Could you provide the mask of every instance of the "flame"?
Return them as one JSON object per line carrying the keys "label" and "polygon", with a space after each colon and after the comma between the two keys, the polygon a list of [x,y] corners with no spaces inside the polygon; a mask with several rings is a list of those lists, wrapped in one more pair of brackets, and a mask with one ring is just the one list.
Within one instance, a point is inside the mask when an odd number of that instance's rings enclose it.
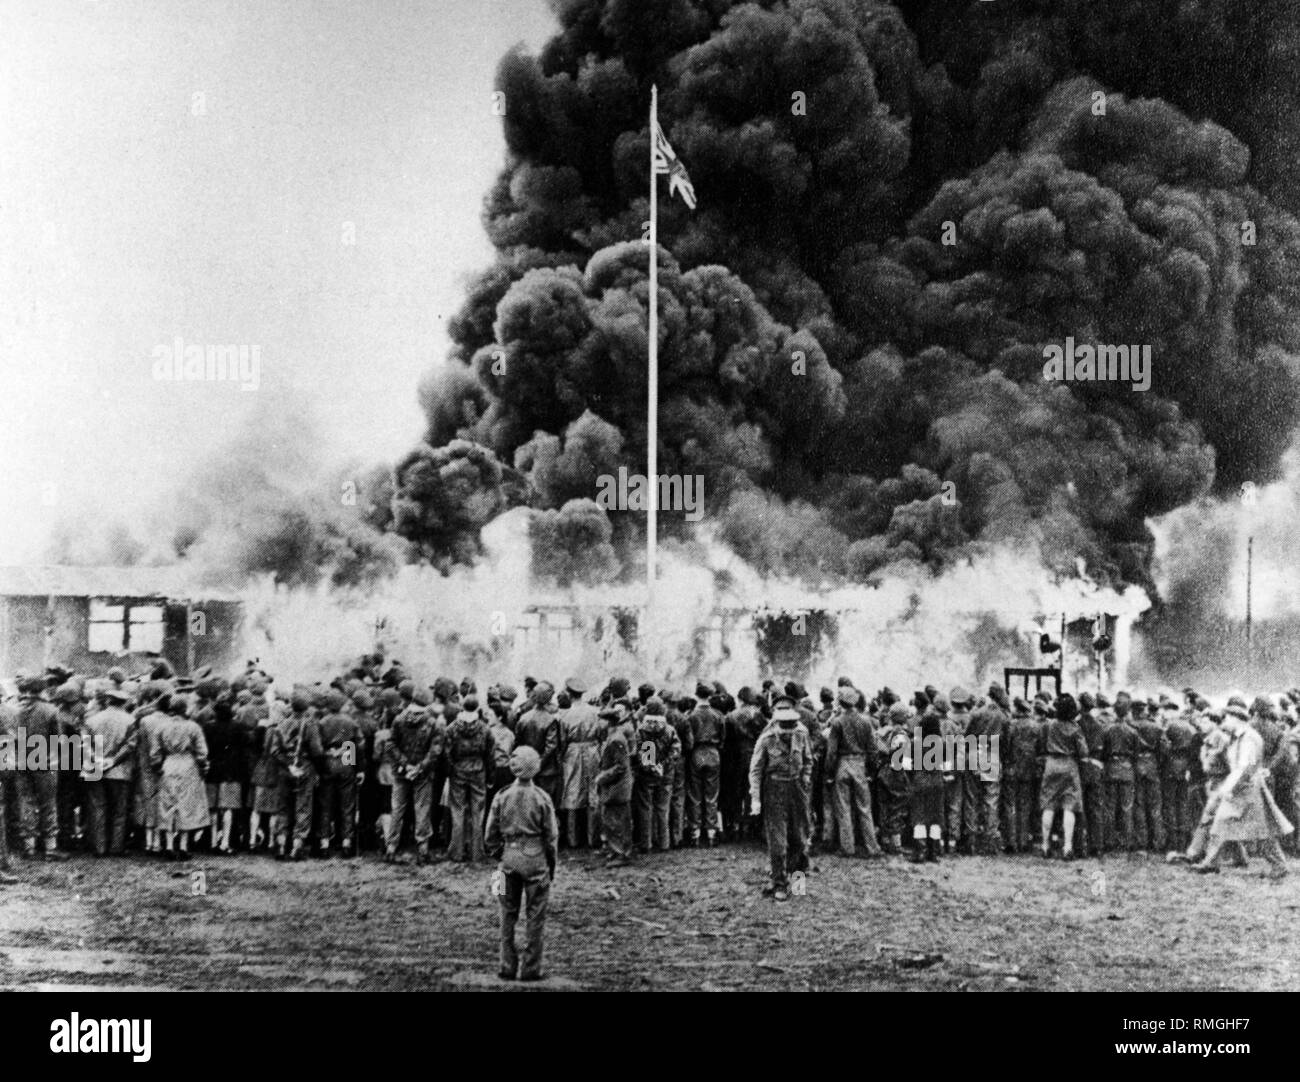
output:
{"label": "flame", "polygon": [[[823,587],[761,575],[705,530],[690,546],[663,546],[654,613],[645,618],[645,584],[547,589],[532,582],[526,508],[501,515],[484,529],[485,557],[479,564],[444,577],[428,567],[407,566],[373,589],[283,588],[261,578],[245,590],[245,649],[278,676],[295,680],[325,679],[377,644],[426,684],[439,675],[515,683],[526,674],[557,680],[577,675],[593,687],[612,674],[687,689],[699,678],[721,679],[731,690],[769,675],[829,684],[844,673],[864,688],[888,684],[900,691],[930,682],[976,682],[1001,674],[1002,664],[1024,664],[1039,633],[1058,631],[1062,614],[1072,620],[1104,612],[1133,619],[1150,605],[1142,590],[1101,588],[1085,576],[1055,580],[1032,549],[998,548],[935,576],[923,567],[895,568],[877,586]],[[829,613],[838,633],[818,641],[799,672],[775,672],[759,646],[753,615]],[[631,614],[639,621],[633,637],[619,618]]]}

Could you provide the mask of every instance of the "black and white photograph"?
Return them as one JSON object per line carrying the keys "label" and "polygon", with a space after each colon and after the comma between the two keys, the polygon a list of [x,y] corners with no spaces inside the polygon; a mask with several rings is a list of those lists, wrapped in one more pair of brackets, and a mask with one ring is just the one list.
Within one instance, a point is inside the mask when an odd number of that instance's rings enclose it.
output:
{"label": "black and white photograph", "polygon": [[[629,992],[1201,993],[1215,1006],[1128,1010],[1114,997],[1084,1053],[1250,1058],[1248,993],[1300,991],[1300,7],[1290,0],[0,0],[0,989],[64,996],[38,1052],[150,1058],[134,994],[332,991],[383,1018],[385,993],[519,994]],[[1033,997],[1035,1028],[1068,1017]],[[256,1017],[217,998],[232,1031]]]}

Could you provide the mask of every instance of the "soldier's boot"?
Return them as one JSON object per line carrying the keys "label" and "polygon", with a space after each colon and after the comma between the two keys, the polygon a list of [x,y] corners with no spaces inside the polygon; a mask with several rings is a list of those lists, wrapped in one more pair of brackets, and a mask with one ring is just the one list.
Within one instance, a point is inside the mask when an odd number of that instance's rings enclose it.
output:
{"label": "soldier's boot", "polygon": [[340,852],[343,859],[351,859],[354,855],[354,849],[352,843],[344,841],[342,844]]}
{"label": "soldier's boot", "polygon": [[34,840],[25,840],[23,844],[23,851],[25,858],[33,860],[36,859],[36,844]]}
{"label": "soldier's boot", "polygon": [[418,844],[416,860],[417,865],[427,865],[431,863],[431,858],[429,846],[427,842]]}
{"label": "soldier's boot", "polygon": [[318,855],[320,859],[328,859],[330,855],[330,843],[328,839],[320,841]]}
{"label": "soldier's boot", "polygon": [[397,851],[395,847],[387,847],[383,856],[383,863],[397,863]]}
{"label": "soldier's boot", "polygon": [[291,861],[299,861],[303,859],[303,852],[305,847],[302,841],[295,839],[292,846],[288,859]]}
{"label": "soldier's boot", "polygon": [[940,840],[933,838],[929,838],[926,844],[926,862],[939,863],[941,849]]}
{"label": "soldier's boot", "polygon": [[706,846],[711,849],[715,847],[716,842],[715,837],[716,832],[712,830],[706,832]]}

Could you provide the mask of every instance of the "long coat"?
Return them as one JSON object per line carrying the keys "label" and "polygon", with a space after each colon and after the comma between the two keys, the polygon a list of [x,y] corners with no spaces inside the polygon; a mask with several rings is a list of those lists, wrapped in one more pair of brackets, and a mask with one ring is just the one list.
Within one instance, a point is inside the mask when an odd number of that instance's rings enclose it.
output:
{"label": "long coat", "polygon": [[1219,801],[1211,828],[1211,837],[1225,841],[1249,841],[1280,837],[1289,833],[1294,829],[1279,810],[1266,786],[1263,768],[1263,739],[1253,728],[1243,726],[1235,732],[1226,753],[1230,772],[1218,791]]}
{"label": "long coat", "polygon": [[591,705],[579,702],[561,715],[564,751],[562,760],[563,782],[561,808],[567,811],[582,810],[597,805],[595,779],[600,767],[600,743],[605,731],[605,725]]}
{"label": "long coat", "polygon": [[150,759],[157,733],[166,720],[166,716],[150,707],[146,712],[137,714],[135,741],[137,761],[133,810],[134,825],[156,830],[158,814],[157,797],[159,779]]}
{"label": "long coat", "polygon": [[204,779],[208,764],[208,750],[201,728],[193,720],[174,716],[167,719],[154,735],[150,759],[154,768],[160,772],[157,794],[158,828],[167,831],[184,831],[200,829],[209,825],[209,811]]}

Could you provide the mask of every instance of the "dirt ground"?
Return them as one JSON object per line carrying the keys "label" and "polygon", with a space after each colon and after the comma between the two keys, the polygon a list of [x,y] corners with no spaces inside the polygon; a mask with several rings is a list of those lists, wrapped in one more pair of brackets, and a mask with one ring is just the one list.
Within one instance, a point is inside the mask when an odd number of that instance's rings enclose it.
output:
{"label": "dirt ground", "polygon": [[[547,981],[525,990],[964,989],[1300,989],[1300,864],[1279,884],[1239,870],[1202,878],[1141,855],[1067,864],[1030,858],[956,858],[934,866],[817,856],[805,896],[781,904],[761,897],[766,857],[759,848],[732,846],[647,857],[631,868],[606,872],[584,854],[562,854],[548,921]],[[495,980],[495,904],[488,892],[489,865],[387,866],[373,858],[286,863],[243,856],[169,864],[137,857],[104,861],[78,857],[64,864],[16,863],[21,885],[0,888],[0,988],[318,989],[433,989],[522,990]]]}

